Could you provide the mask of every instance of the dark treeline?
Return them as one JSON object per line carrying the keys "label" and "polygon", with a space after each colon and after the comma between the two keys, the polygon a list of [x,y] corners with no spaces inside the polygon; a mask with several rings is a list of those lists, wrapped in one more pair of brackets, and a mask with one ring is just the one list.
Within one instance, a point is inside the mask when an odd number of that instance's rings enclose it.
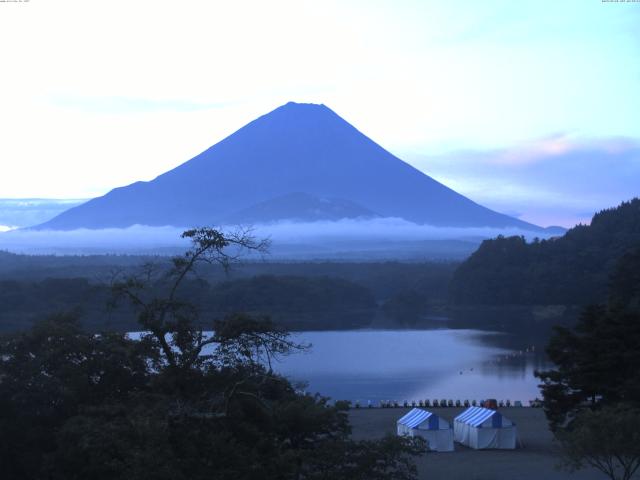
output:
{"label": "dark treeline", "polygon": [[224,282],[215,286],[209,299],[211,311],[228,313],[242,311],[258,314],[269,312],[278,323],[286,325],[290,328],[303,328],[320,324],[324,328],[358,328],[369,324],[375,312],[376,304],[373,295],[369,289],[344,279],[325,277],[300,277],[264,275],[246,279]]}
{"label": "dark treeline", "polygon": [[463,305],[582,305],[606,300],[609,277],[618,259],[634,247],[640,244],[640,199],[634,199],[615,208],[602,211],[594,216],[590,226],[578,225],[561,237],[527,243],[523,237],[501,237],[484,241],[478,250],[456,270],[450,285],[450,296],[454,304]]}
{"label": "dark treeline", "polygon": [[637,347],[640,342],[640,246],[624,254],[618,261],[612,273],[607,301],[600,304],[592,304],[583,308],[576,324],[570,328],[555,327],[545,352],[553,364],[553,368],[535,373],[542,382],[541,388],[544,399],[544,409],[552,431],[562,447],[562,465],[571,471],[593,466],[612,480],[631,480],[640,467],[640,351]]}
{"label": "dark treeline", "polygon": [[111,312],[107,309],[111,294],[105,284],[91,284],[87,278],[50,278],[38,281],[14,280],[0,280],[0,332],[19,330],[28,328],[35,322],[55,312],[72,312],[82,317],[88,329],[95,330],[106,329],[125,330],[135,324],[134,319],[129,314],[126,318],[120,318],[119,312]]}
{"label": "dark treeline", "polygon": [[[310,277],[334,277],[353,281],[371,290],[376,299],[385,299],[408,289],[421,290],[428,289],[432,297],[446,298],[448,280],[459,262],[343,262],[321,261],[295,262],[246,262],[236,265],[227,273],[217,268],[202,266],[199,276],[212,283],[264,275]],[[148,263],[161,265],[167,263],[169,257],[157,256],[108,255],[68,256],[42,255],[21,255],[0,251],[0,280],[42,280],[48,278],[87,278],[95,283],[108,282],[115,272],[126,272]]]}
{"label": "dark treeline", "polygon": [[[381,315],[388,324],[414,324],[435,305],[442,305],[446,299],[448,282],[455,267],[453,263],[326,263],[252,263],[236,265],[227,275],[220,269],[203,266],[198,279],[190,279],[181,286],[183,296],[198,308],[205,319],[220,318],[230,312],[241,311],[261,315],[269,315],[280,325],[294,330],[359,328],[368,326]],[[52,312],[73,312],[79,315],[85,328],[94,331],[105,329],[127,331],[137,328],[134,316],[126,306],[111,307],[111,279],[117,274],[138,272],[151,262],[159,268],[165,267],[168,259],[161,257],[92,256],[88,257],[34,257],[2,253],[0,264],[0,331],[12,331],[25,328]]]}
{"label": "dark treeline", "polygon": [[146,262],[162,260],[166,261],[166,258],[155,256],[115,255],[32,255],[15,254],[5,251],[0,251],[0,279],[11,279],[28,280],[43,279],[48,277],[57,278],[65,278],[88,277],[94,279],[101,279],[108,278],[114,270],[131,268]]}
{"label": "dark treeline", "polygon": [[547,349],[550,359],[558,366],[555,370],[537,373],[544,382],[542,389],[547,401],[545,408],[553,429],[564,428],[577,411],[607,404],[630,403],[640,408],[640,351],[638,347],[640,340],[640,246],[623,255],[617,262],[611,277],[608,299],[601,304],[591,304],[583,309],[576,326],[572,328],[556,327]]}

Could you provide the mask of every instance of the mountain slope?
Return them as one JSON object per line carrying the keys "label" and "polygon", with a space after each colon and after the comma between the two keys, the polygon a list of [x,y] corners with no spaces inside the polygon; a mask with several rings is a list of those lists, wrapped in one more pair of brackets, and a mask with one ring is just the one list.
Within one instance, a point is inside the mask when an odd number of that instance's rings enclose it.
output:
{"label": "mountain slope", "polygon": [[539,230],[536,226],[484,208],[427,176],[391,154],[361,133],[324,105],[288,103],[257,119],[189,161],[149,182],[139,182],[113,190],[107,194],[67,211],[39,227],[57,229],[124,227],[135,224],[185,226],[220,223],[228,216],[259,203],[296,192],[301,192],[312,196],[345,199],[385,217],[401,217],[414,222],[439,226],[518,227],[530,230]]}
{"label": "mountain slope", "polygon": [[579,225],[569,230],[564,236],[530,243],[519,237],[500,237],[485,241],[456,271],[450,285],[450,291],[453,302],[462,305],[493,305],[516,304],[540,305],[563,304],[584,305],[590,303],[605,301],[610,274],[622,255],[640,247],[640,199],[635,198],[614,208],[601,211],[594,216],[590,225]]}
{"label": "mountain slope", "polygon": [[280,220],[286,220],[302,222],[327,221],[349,218],[371,218],[380,216],[370,210],[348,200],[334,198],[318,197],[304,193],[296,192],[273,198],[241,210],[223,218],[221,223],[230,224],[249,224],[273,222]]}

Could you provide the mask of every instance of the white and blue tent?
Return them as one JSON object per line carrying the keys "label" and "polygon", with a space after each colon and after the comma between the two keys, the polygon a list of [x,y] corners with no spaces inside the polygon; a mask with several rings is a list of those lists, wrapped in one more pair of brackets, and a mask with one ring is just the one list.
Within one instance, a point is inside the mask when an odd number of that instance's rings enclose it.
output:
{"label": "white and blue tent", "polygon": [[516,425],[497,411],[480,407],[470,407],[454,418],[454,435],[455,441],[474,449],[516,449],[517,433]]}
{"label": "white and blue tent", "polygon": [[429,450],[442,452],[443,451],[454,451],[453,436],[453,431],[448,421],[431,412],[422,409],[414,408],[397,421],[397,434],[401,436],[404,435],[413,437],[419,436],[425,439],[428,443]]}

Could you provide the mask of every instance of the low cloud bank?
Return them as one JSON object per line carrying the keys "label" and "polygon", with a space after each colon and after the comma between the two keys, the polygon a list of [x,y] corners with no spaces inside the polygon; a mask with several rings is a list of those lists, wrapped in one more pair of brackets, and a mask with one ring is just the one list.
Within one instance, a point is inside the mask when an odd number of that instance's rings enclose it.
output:
{"label": "low cloud bank", "polygon": [[21,229],[0,233],[0,249],[16,253],[41,254],[82,254],[105,253],[147,253],[156,251],[161,254],[163,250],[187,246],[188,242],[179,237],[184,229],[173,227],[152,227],[136,225],[131,227],[122,229],[103,229],[99,230],[81,229],[66,231]]}
{"label": "low cloud bank", "polygon": [[464,227],[443,227],[417,224],[401,218],[386,217],[369,219],[344,219],[336,221],[322,221],[305,223],[288,221],[282,221],[267,225],[259,225],[255,227],[256,234],[269,235],[276,241],[328,239],[337,240],[344,238],[352,239],[401,241],[406,240],[457,240],[490,238],[501,234],[506,236],[517,235],[523,235],[528,238],[533,238],[541,234],[516,228]]}
{"label": "low cloud bank", "polygon": [[[269,237],[272,242],[272,251],[286,257],[287,247],[292,247],[300,255],[312,256],[315,251],[326,255],[333,251],[347,252],[351,251],[403,249],[403,244],[412,244],[414,250],[420,248],[420,242],[439,241],[462,241],[476,243],[482,239],[503,235],[523,235],[530,239],[541,234],[517,229],[438,227],[427,225],[419,225],[400,218],[377,218],[373,219],[345,219],[337,221],[323,221],[306,223],[286,221],[252,227],[253,235],[260,238]],[[40,254],[81,254],[118,253],[171,254],[186,249],[188,241],[180,238],[180,234],[186,229],[172,226],[154,227],[136,225],[122,229],[107,229],[97,230],[81,229],[69,231],[13,230],[0,233],[0,249],[17,253]],[[223,226],[222,229],[233,230],[236,226]]]}

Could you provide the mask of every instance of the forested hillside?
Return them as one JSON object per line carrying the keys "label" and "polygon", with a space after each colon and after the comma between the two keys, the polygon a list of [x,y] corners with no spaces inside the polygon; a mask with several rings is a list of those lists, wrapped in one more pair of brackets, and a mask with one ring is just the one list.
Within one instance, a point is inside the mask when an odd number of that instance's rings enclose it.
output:
{"label": "forested hillside", "polygon": [[[235,265],[226,275],[222,269],[205,265],[198,271],[198,278],[185,281],[180,292],[181,298],[195,305],[207,321],[237,311],[250,312],[256,315],[269,315],[277,324],[293,330],[358,328],[369,326],[374,318],[392,325],[412,325],[421,320],[433,305],[442,305],[446,300],[448,282],[456,265],[452,263],[354,263],[251,263]],[[64,257],[15,255],[0,251],[0,332],[28,329],[37,320],[56,312],[76,312],[85,328],[92,331],[105,329],[123,331],[138,328],[133,313],[123,305],[109,309],[111,295],[110,280],[116,273],[137,274],[144,264],[150,262],[160,269],[167,268],[167,258],[124,256],[74,256]]]}
{"label": "forested hillside", "polygon": [[550,305],[554,304],[581,305],[606,300],[609,277],[617,261],[630,250],[640,245],[640,199],[636,198],[615,208],[601,211],[594,216],[590,225],[578,225],[561,237],[527,243],[523,237],[501,237],[484,241],[476,252],[457,268],[450,286],[450,297],[452,302],[459,305]]}

